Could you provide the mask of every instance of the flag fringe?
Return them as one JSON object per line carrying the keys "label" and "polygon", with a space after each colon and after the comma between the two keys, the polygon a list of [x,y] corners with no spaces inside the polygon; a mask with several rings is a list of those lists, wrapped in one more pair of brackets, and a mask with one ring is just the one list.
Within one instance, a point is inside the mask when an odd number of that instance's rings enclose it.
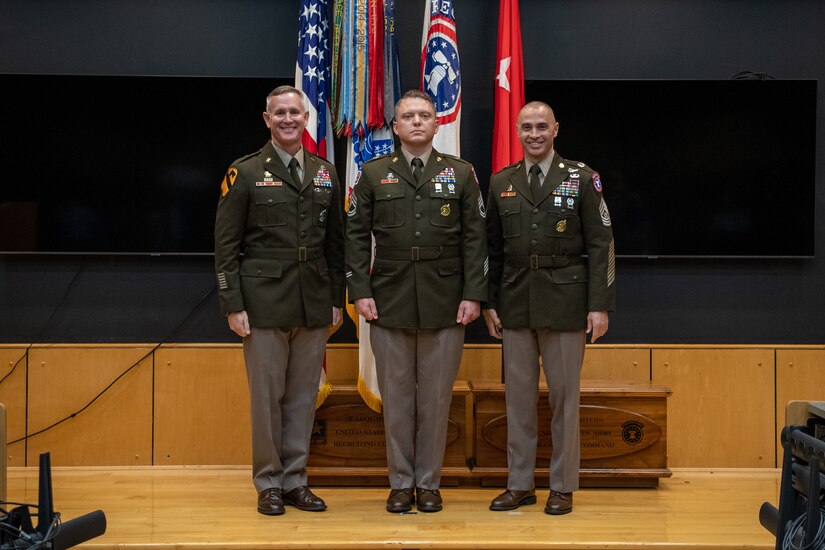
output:
{"label": "flag fringe", "polygon": [[333,389],[329,382],[325,382],[319,389],[318,394],[316,400],[316,410],[321,406],[328,396],[332,393]]}
{"label": "flag fringe", "polygon": [[359,375],[357,383],[357,389],[363,400],[368,407],[377,413],[381,413],[383,406],[380,398],[372,393],[363,378]]}

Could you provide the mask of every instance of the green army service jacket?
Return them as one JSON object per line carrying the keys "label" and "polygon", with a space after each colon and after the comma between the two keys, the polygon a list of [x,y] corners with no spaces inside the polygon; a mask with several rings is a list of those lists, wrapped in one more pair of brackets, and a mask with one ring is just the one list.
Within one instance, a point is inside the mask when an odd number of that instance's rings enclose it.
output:
{"label": "green army service jacket", "polygon": [[[346,275],[350,302],[371,296],[375,301],[378,314],[377,325],[398,328],[445,328],[455,325],[460,300],[484,301],[487,295],[487,267],[484,205],[472,166],[462,159],[432,150],[419,183],[414,178],[404,156],[400,151],[373,159],[365,163],[351,199],[347,214]],[[371,268],[372,236],[375,241],[375,258]]]}
{"label": "green army service jacket", "polygon": [[227,171],[217,209],[215,228],[215,261],[221,309],[224,314],[246,310],[252,327],[319,327],[332,323],[332,306],[342,307],[344,303],[344,229],[340,185],[333,165],[304,150],[304,174],[302,182],[294,182],[270,141],[260,151],[236,160]]}
{"label": "green army service jacket", "polygon": [[504,328],[550,328],[556,330],[577,330],[586,328],[588,311],[613,311],[615,307],[615,268],[614,245],[610,215],[602,195],[602,188],[599,174],[582,163],[563,159],[556,153],[538,197],[532,197],[523,160],[508,166],[492,176],[489,188],[487,225],[490,266],[488,302],[483,307],[496,309]]}

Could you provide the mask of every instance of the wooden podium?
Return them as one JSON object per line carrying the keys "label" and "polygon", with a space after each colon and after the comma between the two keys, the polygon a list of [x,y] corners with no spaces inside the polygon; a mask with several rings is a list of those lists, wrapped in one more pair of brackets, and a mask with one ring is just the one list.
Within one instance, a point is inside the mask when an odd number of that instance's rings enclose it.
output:
{"label": "wooden podium", "polygon": [[[632,381],[606,381],[582,380],[580,407],[581,453],[580,480],[583,487],[656,487],[660,477],[670,477],[671,473],[667,466],[666,423],[667,417],[667,397],[672,393],[669,388],[652,384]],[[506,485],[507,473],[507,431],[504,384],[492,382],[472,382],[475,409],[474,476],[480,479],[482,485]],[[539,395],[538,414],[539,435],[537,454],[536,485],[545,487],[549,485],[548,470],[552,447],[550,432],[551,411],[549,407],[547,386],[542,384]]]}
{"label": "wooden podium", "polygon": [[[668,477],[666,436],[667,412],[666,400],[672,391],[666,387],[631,381],[583,381],[581,392],[581,485],[611,487],[656,487],[660,478]],[[308,464],[310,483],[321,485],[388,485],[383,416],[371,410],[364,404],[355,386],[338,386],[317,411]],[[453,389],[441,485],[478,485],[505,486],[507,477],[507,438],[504,384],[485,381],[456,381]],[[547,387],[541,387],[539,406],[539,437],[536,480],[537,486],[548,486],[548,466],[552,448],[550,438],[550,415]]]}
{"label": "wooden podium", "polygon": [[[311,441],[308,471],[312,483],[326,485],[388,485],[388,480],[384,428],[382,415],[371,410],[362,400],[355,386],[343,386],[335,385],[333,392],[316,412],[315,425]],[[468,459],[471,455],[473,427],[472,395],[467,381],[457,381],[454,385],[447,435],[447,443],[442,472],[442,485],[457,485],[459,478],[471,477]]]}

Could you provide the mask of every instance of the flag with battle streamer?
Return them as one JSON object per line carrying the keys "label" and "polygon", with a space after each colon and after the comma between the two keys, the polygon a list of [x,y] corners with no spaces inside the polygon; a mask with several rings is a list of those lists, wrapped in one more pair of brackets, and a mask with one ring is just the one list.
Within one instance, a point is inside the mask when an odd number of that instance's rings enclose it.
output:
{"label": "flag with battle streamer", "polygon": [[[332,108],[337,135],[347,137],[346,208],[349,212],[349,202],[363,163],[370,159],[394,151],[392,132],[389,127],[394,111],[394,105],[400,96],[399,68],[395,35],[395,0],[337,0],[334,14],[332,68]],[[358,330],[359,348],[359,367],[358,390],[366,404],[377,413],[381,411],[381,399],[375,372],[375,362],[369,341],[369,326],[355,311],[350,304],[347,309]]]}

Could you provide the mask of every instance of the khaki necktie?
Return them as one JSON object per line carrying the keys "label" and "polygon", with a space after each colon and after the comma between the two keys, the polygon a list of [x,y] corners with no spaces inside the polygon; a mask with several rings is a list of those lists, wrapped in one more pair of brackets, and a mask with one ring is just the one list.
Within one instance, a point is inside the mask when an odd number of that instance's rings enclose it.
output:
{"label": "khaki necktie", "polygon": [[302,186],[302,181],[299,175],[298,169],[299,165],[297,159],[293,157],[289,163],[289,170],[291,177],[296,185],[300,187]]}
{"label": "khaki necktie", "polygon": [[530,168],[529,187],[534,202],[538,202],[541,192],[541,186],[540,177],[541,171],[539,165],[535,164]]}
{"label": "khaki necktie", "polygon": [[420,158],[416,157],[411,162],[413,168],[412,172],[416,183],[420,183],[423,171],[423,162]]}

